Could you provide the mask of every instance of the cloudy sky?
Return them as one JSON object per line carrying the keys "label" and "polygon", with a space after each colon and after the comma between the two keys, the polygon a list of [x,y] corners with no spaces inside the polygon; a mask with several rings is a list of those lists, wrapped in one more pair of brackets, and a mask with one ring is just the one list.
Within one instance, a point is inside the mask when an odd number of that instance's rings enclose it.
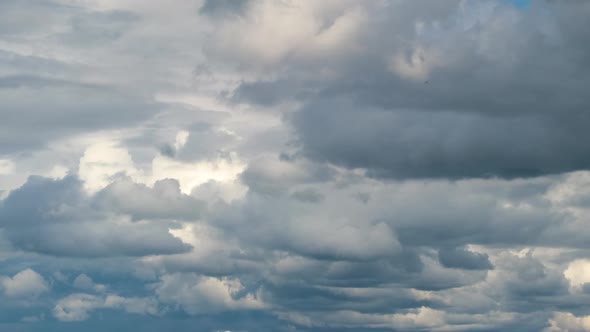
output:
{"label": "cloudy sky", "polygon": [[590,226],[590,0],[517,0],[321,0],[0,0],[0,331],[37,332],[72,331],[482,331],[567,332],[590,331]]}

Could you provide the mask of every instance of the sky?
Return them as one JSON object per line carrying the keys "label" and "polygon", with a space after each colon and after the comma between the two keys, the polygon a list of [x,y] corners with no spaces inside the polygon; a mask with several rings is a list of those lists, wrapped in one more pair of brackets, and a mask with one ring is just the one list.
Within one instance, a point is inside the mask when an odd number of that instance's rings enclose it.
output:
{"label": "sky", "polygon": [[471,331],[590,332],[590,85],[590,1],[349,0],[1,0],[0,5],[0,331],[33,332],[64,331],[270,331]]}

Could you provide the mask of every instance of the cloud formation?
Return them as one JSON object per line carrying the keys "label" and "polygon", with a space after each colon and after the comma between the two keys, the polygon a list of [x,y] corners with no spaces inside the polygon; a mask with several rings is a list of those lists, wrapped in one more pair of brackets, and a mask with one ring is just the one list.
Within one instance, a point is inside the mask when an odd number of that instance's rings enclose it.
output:
{"label": "cloud formation", "polygon": [[590,214],[590,161],[588,150],[590,51],[587,34],[590,4],[582,1],[438,1],[416,0],[357,1],[347,0],[178,0],[170,3],[129,0],[5,0],[0,3],[0,331],[343,331],[590,331],[590,234],[586,222]]}

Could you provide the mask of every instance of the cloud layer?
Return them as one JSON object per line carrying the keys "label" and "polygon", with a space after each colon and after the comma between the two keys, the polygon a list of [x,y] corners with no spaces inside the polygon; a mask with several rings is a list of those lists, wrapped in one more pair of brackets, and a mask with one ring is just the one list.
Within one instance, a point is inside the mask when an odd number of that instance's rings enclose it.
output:
{"label": "cloud layer", "polygon": [[590,51],[587,34],[590,4],[582,1],[450,1],[179,0],[169,3],[128,0],[4,0],[0,4],[0,330],[21,331],[397,331],[590,331],[590,234],[586,222],[590,215],[589,98],[585,88],[590,84]]}

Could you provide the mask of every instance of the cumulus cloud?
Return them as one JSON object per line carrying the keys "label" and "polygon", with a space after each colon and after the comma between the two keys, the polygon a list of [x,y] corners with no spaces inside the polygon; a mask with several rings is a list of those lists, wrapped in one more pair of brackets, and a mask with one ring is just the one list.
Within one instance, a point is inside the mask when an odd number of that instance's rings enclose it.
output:
{"label": "cumulus cloud", "polygon": [[546,328],[543,332],[559,332],[566,331],[579,332],[590,331],[590,318],[587,316],[581,317],[577,317],[570,313],[557,312],[553,316],[549,321],[550,327]]}
{"label": "cumulus cloud", "polygon": [[82,293],[75,293],[58,300],[53,310],[53,314],[56,319],[69,322],[76,321],[80,321],[88,319],[91,313],[97,310],[112,309],[125,311],[129,313],[140,314],[158,315],[158,309],[157,304],[153,299],[145,298],[127,298],[112,294],[105,296],[98,296]]}
{"label": "cumulus cloud", "polygon": [[[113,206],[109,207],[98,196],[88,196],[82,189],[82,185],[76,177],[72,176],[59,180],[36,177],[31,178],[22,187],[11,192],[0,207],[0,217],[7,236],[14,246],[23,250],[59,256],[70,256],[87,257],[127,255],[137,256],[161,253],[172,253],[186,251],[188,246],[168,232],[169,228],[174,227],[173,221],[156,222],[148,220],[133,221],[128,214],[139,210],[130,211],[123,206],[119,209]],[[163,190],[165,186],[161,185],[155,190]],[[108,198],[108,190],[103,193]],[[149,205],[148,211],[154,207]],[[163,216],[151,216],[157,218]]]}
{"label": "cumulus cloud", "polygon": [[0,285],[3,292],[6,297],[10,298],[25,299],[29,298],[30,299],[35,298],[49,290],[49,285],[41,275],[31,269],[25,269],[10,277],[5,276],[0,279]]}
{"label": "cumulus cloud", "polygon": [[183,310],[190,314],[200,314],[228,310],[256,310],[263,309],[265,305],[257,291],[252,292],[245,289],[239,279],[203,277],[191,273],[187,274],[176,274],[163,276],[160,283],[156,287],[155,292],[160,300],[166,303],[170,303],[180,305]]}

